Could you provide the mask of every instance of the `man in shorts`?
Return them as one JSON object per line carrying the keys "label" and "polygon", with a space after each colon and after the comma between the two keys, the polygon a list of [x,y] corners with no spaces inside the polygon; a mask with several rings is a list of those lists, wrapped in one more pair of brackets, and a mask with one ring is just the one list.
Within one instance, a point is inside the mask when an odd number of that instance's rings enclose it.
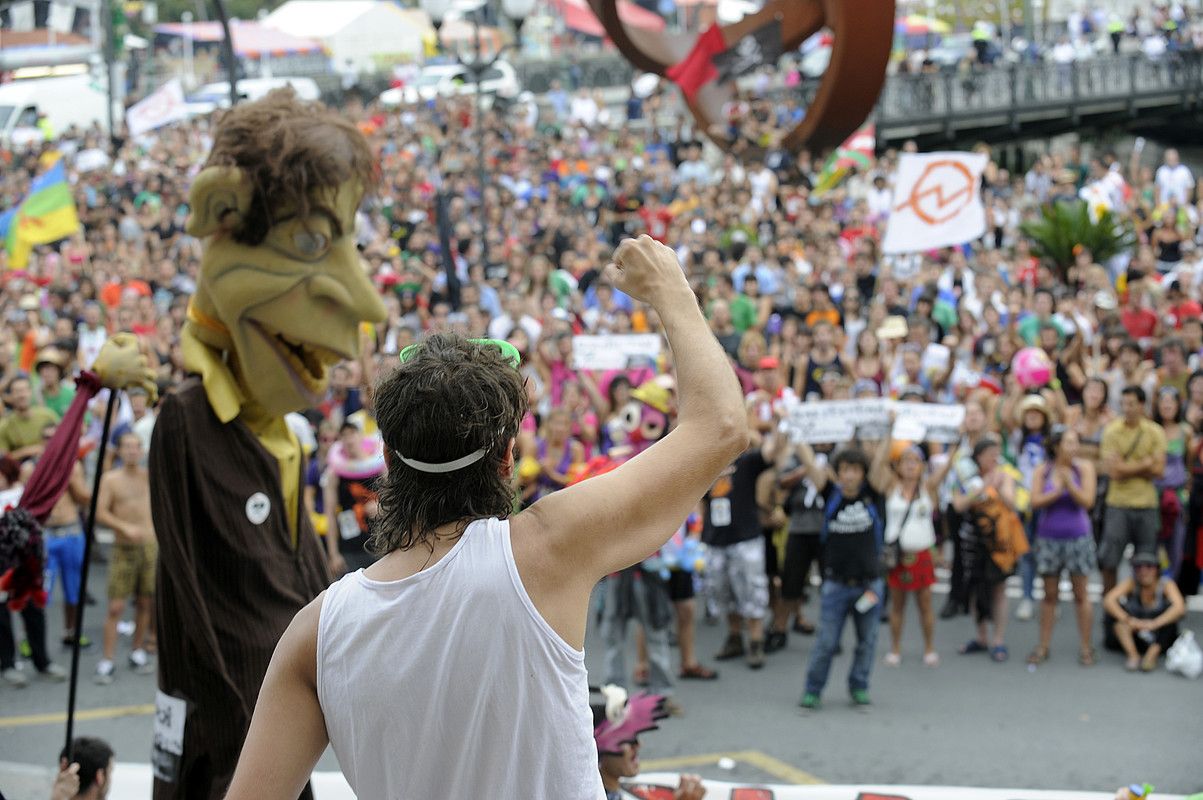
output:
{"label": "man in shorts", "polygon": [[96,518],[98,523],[113,530],[116,540],[111,557],[108,578],[108,611],[104,629],[103,654],[94,679],[98,685],[112,684],[115,670],[113,662],[117,639],[117,626],[125,611],[127,598],[136,597],[136,619],[129,664],[139,674],[152,674],[155,668],[144,646],[150,624],[154,593],[157,547],[151,515],[149,489],[149,472],[142,465],[142,446],[140,437],[132,430],[121,436],[117,444],[121,466],[108,471],[101,477]]}
{"label": "man in shorts", "polygon": [[1166,437],[1162,427],[1146,417],[1146,392],[1139,386],[1131,385],[1123,389],[1121,401],[1122,417],[1108,424],[1104,429],[1101,445],[1102,469],[1111,478],[1106,496],[1102,539],[1098,553],[1104,596],[1116,585],[1116,572],[1127,545],[1132,542],[1136,552],[1154,552],[1161,523],[1158,491],[1153,481],[1163,475],[1166,462]]}
{"label": "man in shorts", "polygon": [[[755,493],[757,478],[774,464],[773,435],[763,437],[755,431],[751,437],[751,445],[713,485],[703,501],[703,541],[709,545],[707,571],[708,590],[728,617],[729,636],[715,659],[728,660],[746,656],[750,669],[760,669],[764,665],[765,645],[764,622],[768,607],[769,592],[765,550]],[[748,641],[746,649],[743,633],[746,622]]]}

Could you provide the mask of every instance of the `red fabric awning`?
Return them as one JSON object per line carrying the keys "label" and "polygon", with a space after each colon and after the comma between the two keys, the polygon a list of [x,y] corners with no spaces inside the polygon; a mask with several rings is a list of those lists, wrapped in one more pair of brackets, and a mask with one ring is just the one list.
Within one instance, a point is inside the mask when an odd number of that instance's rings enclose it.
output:
{"label": "red fabric awning", "polygon": [[[579,33],[604,39],[606,34],[603,26],[585,0],[551,0],[552,7],[561,14],[567,28]],[[626,25],[637,28],[658,31],[665,29],[665,22],[663,18],[627,0],[619,0],[618,9],[620,20]]]}
{"label": "red fabric awning", "polygon": [[[235,54],[241,57],[261,58],[264,54],[275,57],[299,54],[320,53],[324,50],[320,42],[293,36],[258,23],[231,20],[230,26]],[[154,27],[154,33],[189,38],[198,43],[220,42],[224,38],[220,23],[213,21],[186,23],[164,23]]]}

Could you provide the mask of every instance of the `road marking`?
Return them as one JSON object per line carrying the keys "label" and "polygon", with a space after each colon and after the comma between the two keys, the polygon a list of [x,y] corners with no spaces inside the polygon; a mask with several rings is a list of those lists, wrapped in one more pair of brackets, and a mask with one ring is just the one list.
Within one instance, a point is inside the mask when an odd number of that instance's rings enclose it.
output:
{"label": "road marking", "polygon": [[[78,710],[75,715],[75,719],[82,721],[88,720],[109,719],[132,716],[152,716],[156,707],[152,704],[143,704],[82,710]],[[66,722],[66,712],[61,712],[19,716],[0,717],[0,729],[39,725],[60,724]]]}
{"label": "road marking", "polygon": [[747,764],[760,770],[783,782],[798,785],[816,785],[826,783],[813,775],[759,751],[740,751],[693,755],[641,761],[641,772],[674,771],[685,768],[714,765],[720,760],[726,758]]}

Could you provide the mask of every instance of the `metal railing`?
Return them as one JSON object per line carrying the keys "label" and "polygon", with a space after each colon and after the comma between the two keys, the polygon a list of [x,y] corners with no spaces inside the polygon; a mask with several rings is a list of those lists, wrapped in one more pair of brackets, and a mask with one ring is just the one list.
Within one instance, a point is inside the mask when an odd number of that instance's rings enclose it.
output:
{"label": "metal railing", "polygon": [[1019,64],[953,72],[890,76],[878,102],[877,121],[879,130],[911,127],[923,131],[941,128],[948,132],[1004,123],[1017,131],[1025,122],[1062,118],[1074,124],[1085,115],[1118,112],[1135,116],[1141,109],[1180,105],[1186,109],[1197,104],[1203,94],[1203,56],[1197,52],[1170,54],[1155,60],[1136,55],[1101,58],[1067,64]]}
{"label": "metal railing", "polygon": [[[1134,117],[1146,109],[1203,106],[1203,52],[1169,53],[1156,60],[1141,55],[1109,56],[1063,64],[1046,63],[1000,65],[964,70],[888,76],[874,114],[879,138],[889,140],[924,134],[948,134],[1003,126],[1017,132],[1027,123],[1062,121],[1067,130],[1084,117],[1100,114],[1125,114]],[[607,53],[570,60],[562,58],[520,61],[515,64],[524,87],[536,93],[545,92],[556,79],[569,89],[577,87],[601,88],[627,86],[635,73],[620,55]],[[806,105],[818,87],[818,80],[809,79],[788,90],[777,81],[770,94]]]}

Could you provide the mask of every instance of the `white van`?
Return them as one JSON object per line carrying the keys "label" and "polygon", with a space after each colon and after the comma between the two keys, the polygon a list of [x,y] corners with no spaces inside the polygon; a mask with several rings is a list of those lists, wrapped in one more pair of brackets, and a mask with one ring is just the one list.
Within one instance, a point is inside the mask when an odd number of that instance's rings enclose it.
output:
{"label": "white van", "polygon": [[[282,77],[278,78],[250,78],[237,80],[237,90],[240,100],[256,101],[275,89],[291,86],[301,100],[312,101],[320,100],[321,94],[320,88],[312,78],[300,77]],[[218,108],[229,108],[229,81],[221,81],[204,85],[187,95],[186,102],[190,114],[206,114]]]}
{"label": "white van", "polygon": [[[108,126],[107,93],[94,85],[90,74],[20,80],[0,85],[0,140],[12,146],[18,146],[41,140],[44,135],[37,126],[38,114],[44,112],[53,131],[57,136],[73,125],[83,129],[98,123],[106,132]],[[114,118],[120,119],[119,112]]]}

